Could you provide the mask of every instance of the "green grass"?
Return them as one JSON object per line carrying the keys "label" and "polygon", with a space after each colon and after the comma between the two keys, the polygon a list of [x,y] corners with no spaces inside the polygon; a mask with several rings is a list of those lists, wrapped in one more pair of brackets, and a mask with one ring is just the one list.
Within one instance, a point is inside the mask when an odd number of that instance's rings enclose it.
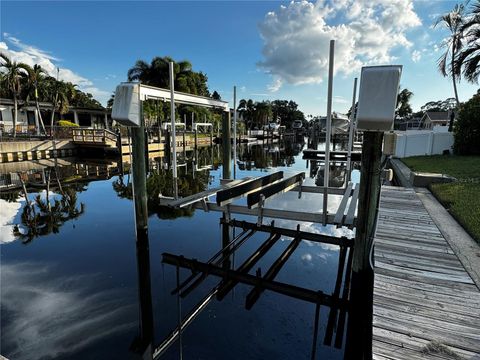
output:
{"label": "green grass", "polygon": [[466,230],[474,237],[476,241],[480,243],[480,184],[478,184],[455,182],[457,183],[437,184],[431,184],[431,190],[437,198],[449,211]]}
{"label": "green grass", "polygon": [[458,179],[480,179],[480,156],[455,156],[435,155],[433,156],[418,156],[401,159],[408,167],[414,171],[429,172],[447,174]]}
{"label": "green grass", "polygon": [[420,156],[401,159],[412,171],[438,173],[447,174],[458,179],[458,181],[453,183],[439,184],[431,184],[430,189],[437,198],[449,211],[466,230],[480,243],[480,156],[446,156],[439,155],[435,156]]}

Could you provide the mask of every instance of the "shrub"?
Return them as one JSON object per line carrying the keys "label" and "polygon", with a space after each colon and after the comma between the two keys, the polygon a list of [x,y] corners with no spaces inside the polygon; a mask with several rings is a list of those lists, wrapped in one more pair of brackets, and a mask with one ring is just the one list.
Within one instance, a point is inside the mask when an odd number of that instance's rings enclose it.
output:
{"label": "shrub", "polygon": [[461,155],[480,155],[480,88],[472,98],[462,105],[459,112],[457,121],[454,128],[454,153]]}
{"label": "shrub", "polygon": [[71,122],[67,120],[60,120],[59,122],[58,120],[58,125],[62,127],[78,127],[80,126],[75,123]]}

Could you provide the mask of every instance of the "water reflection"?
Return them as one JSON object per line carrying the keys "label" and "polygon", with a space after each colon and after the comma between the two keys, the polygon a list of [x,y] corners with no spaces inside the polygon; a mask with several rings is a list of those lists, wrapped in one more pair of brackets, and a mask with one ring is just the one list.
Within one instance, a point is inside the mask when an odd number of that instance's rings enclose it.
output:
{"label": "water reflection", "polygon": [[[52,218],[51,231],[40,234],[50,241],[35,241],[27,248],[13,242],[2,248],[2,352],[12,358],[78,358],[132,358],[131,350],[143,354],[150,336],[156,345],[178,325],[175,296],[169,293],[175,286],[175,269],[163,269],[160,263],[160,254],[168,252],[205,260],[235,238],[225,226],[218,226],[218,215],[159,207],[158,200],[159,195],[174,197],[175,191],[169,159],[163,156],[154,156],[150,159],[147,179],[150,243],[135,242],[131,200],[132,196],[130,170],[127,162],[123,168],[115,163],[98,163],[82,160],[72,160],[71,164],[48,166],[32,171],[12,171],[12,179],[20,172],[26,185],[30,204],[24,203],[21,182],[2,194],[3,199],[9,199],[14,219],[7,214],[2,221],[18,223],[23,228],[22,214],[32,205],[40,215],[40,207],[52,210],[59,203],[60,218],[74,216],[76,227],[75,231]],[[211,301],[183,334],[183,351],[186,358],[230,359],[291,358],[310,358],[315,324],[319,323],[317,358],[340,359],[343,354],[341,349],[321,345],[330,313],[323,306],[316,320],[315,306],[271,292],[265,292],[251,311],[244,311],[245,298],[252,287],[240,284],[221,302]],[[335,291],[338,265],[341,261],[338,248],[331,245],[303,241],[278,275],[278,281],[331,293]],[[256,176],[278,165],[283,170],[304,171],[305,164],[299,155],[306,145],[302,138],[299,142],[282,142],[265,145],[241,145],[238,162],[244,164],[237,177]],[[218,185],[221,172],[221,148],[216,146],[179,154],[179,170],[178,195],[187,196]],[[251,240],[220,262],[227,269],[237,268],[266,238],[253,235]],[[209,277],[181,302],[184,317],[219,284]],[[290,237],[282,237],[257,266],[267,270],[292,241]],[[290,208],[297,193],[286,193],[268,203],[270,207]],[[310,207],[299,204],[306,211],[317,211],[321,204],[321,194],[303,194]],[[325,232],[325,228],[309,223],[301,223],[301,230],[316,233]],[[154,334],[148,335],[148,298],[153,308]],[[163,358],[178,358],[178,347],[172,346]],[[293,228],[292,222],[277,220],[276,227]],[[147,310],[140,314],[137,305],[144,303]],[[336,236],[347,229],[331,229]],[[54,228],[61,233],[52,237]],[[0,217],[5,208],[2,203],[0,207]],[[182,272],[182,280],[191,273]],[[37,192],[42,203],[36,204]],[[158,221],[172,218],[176,221]],[[50,185],[46,196],[48,180]]]}
{"label": "water reflection", "polygon": [[240,145],[237,154],[238,159],[237,164],[239,169],[248,171],[256,169],[267,169],[279,167],[289,167],[295,164],[295,157],[301,152],[304,141],[293,142],[293,139],[287,139],[284,141],[262,144],[251,144],[253,145],[244,144]]}
{"label": "water reflection", "polygon": [[[87,181],[107,179],[117,172],[109,164],[79,163],[72,159],[53,159],[53,166],[39,166],[39,162],[24,162],[15,164],[5,164],[7,172],[0,175],[2,180],[0,187],[0,201],[7,203],[23,203],[19,206],[7,206],[15,211],[7,217],[14,219],[20,207],[20,223],[10,224],[6,223],[2,224],[2,233],[9,228],[16,239],[21,239],[23,243],[28,243],[37,237],[59,232],[60,228],[67,222],[78,218],[85,213],[85,204],[78,201],[78,193],[86,190]],[[8,235],[1,239],[1,243],[13,240]],[[20,169],[15,169],[16,164]]]}
{"label": "water reflection", "polygon": [[136,324],[130,315],[133,305],[127,301],[121,290],[98,289],[94,292],[90,291],[92,284],[100,282],[101,277],[94,274],[80,276],[60,276],[48,265],[31,262],[25,263],[20,262],[13,264],[2,264],[0,277],[2,285],[2,353],[12,359],[27,360],[56,358],[77,352],[97,341],[132,328]]}

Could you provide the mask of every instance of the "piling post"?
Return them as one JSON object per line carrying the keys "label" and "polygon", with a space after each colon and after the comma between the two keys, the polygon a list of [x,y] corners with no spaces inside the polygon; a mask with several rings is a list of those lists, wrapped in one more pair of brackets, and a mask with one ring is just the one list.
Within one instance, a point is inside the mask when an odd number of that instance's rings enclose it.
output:
{"label": "piling post", "polygon": [[182,145],[183,143],[183,151],[185,154],[186,148],[186,127],[184,127],[183,134]]}
{"label": "piling post", "polygon": [[236,99],[236,86],[234,86],[233,93],[234,98],[233,101],[234,118],[233,121],[233,157],[234,163],[233,167],[234,179],[236,179],[236,161],[237,157],[236,150],[237,145],[236,130],[237,120]]}
{"label": "piling post", "polygon": [[198,129],[196,125],[195,128],[194,133],[195,149],[196,149],[198,145]]}
{"label": "piling post", "polygon": [[350,308],[345,359],[366,360],[372,360],[373,289],[374,291],[373,246],[380,196],[381,180],[381,167],[383,132],[373,131],[365,131],[364,136],[361,166],[361,173],[355,243],[353,254],[351,281]]}
{"label": "piling post", "polygon": [[223,158],[223,179],[231,179],[231,122],[231,118],[230,111],[223,113],[222,120],[222,136]]}
{"label": "piling post", "polygon": [[330,156],[330,148],[331,126],[332,101],[333,91],[334,58],[334,50],[335,40],[330,40],[329,67],[328,87],[327,104],[326,132],[325,152],[324,179],[323,207],[323,225],[326,225],[326,223],[328,212],[327,210],[328,206],[328,194],[329,178]]}
{"label": "piling post", "polygon": [[351,154],[353,146],[353,139],[355,127],[355,110],[356,96],[357,82],[357,78],[354,79],[354,84],[352,100],[352,104],[350,118],[350,123],[348,143],[347,156],[347,183],[350,181],[351,177]]}
{"label": "piling post", "polygon": [[177,168],[176,145],[176,139],[175,116],[175,110],[174,87],[174,66],[173,62],[169,62],[169,71],[170,93],[171,119],[171,139],[170,143],[173,145],[172,152],[172,158],[173,162],[172,166],[174,182],[176,181],[177,177]]}
{"label": "piling post", "polygon": [[140,306],[140,342],[141,352],[144,354],[151,352],[153,336],[153,324],[151,292],[149,255],[148,226],[148,219],[147,196],[146,186],[145,135],[144,121],[142,111],[140,109],[140,126],[131,128],[132,140],[132,162],[133,192],[135,215],[136,239],[138,282],[138,286]]}

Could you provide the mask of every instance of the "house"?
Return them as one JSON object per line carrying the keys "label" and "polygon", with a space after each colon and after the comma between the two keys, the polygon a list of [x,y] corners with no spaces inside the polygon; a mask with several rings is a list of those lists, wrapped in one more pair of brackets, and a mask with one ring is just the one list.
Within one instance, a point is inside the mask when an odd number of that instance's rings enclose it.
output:
{"label": "house", "polygon": [[446,126],[448,127],[450,120],[450,112],[448,111],[426,111],[423,116],[421,120],[421,127],[424,129],[433,129],[433,127],[440,126]]}
{"label": "house", "polygon": [[415,118],[403,119],[398,119],[400,120],[395,119],[395,129],[404,131],[409,130],[416,130],[421,129],[422,123],[422,118],[418,117],[413,117]]}
{"label": "house", "polygon": [[[105,128],[110,129],[112,125],[111,111],[104,109],[91,109],[70,107],[66,114],[60,114],[55,111],[54,118],[55,121],[62,120],[67,120],[83,127],[96,128]],[[27,104],[23,101],[18,101],[17,128],[17,132],[35,133],[39,127],[39,117],[34,101]],[[13,127],[14,109],[14,103],[12,99],[0,98],[0,126],[6,131]],[[52,105],[51,103],[41,102],[39,106],[43,121],[47,128],[50,124]]]}

